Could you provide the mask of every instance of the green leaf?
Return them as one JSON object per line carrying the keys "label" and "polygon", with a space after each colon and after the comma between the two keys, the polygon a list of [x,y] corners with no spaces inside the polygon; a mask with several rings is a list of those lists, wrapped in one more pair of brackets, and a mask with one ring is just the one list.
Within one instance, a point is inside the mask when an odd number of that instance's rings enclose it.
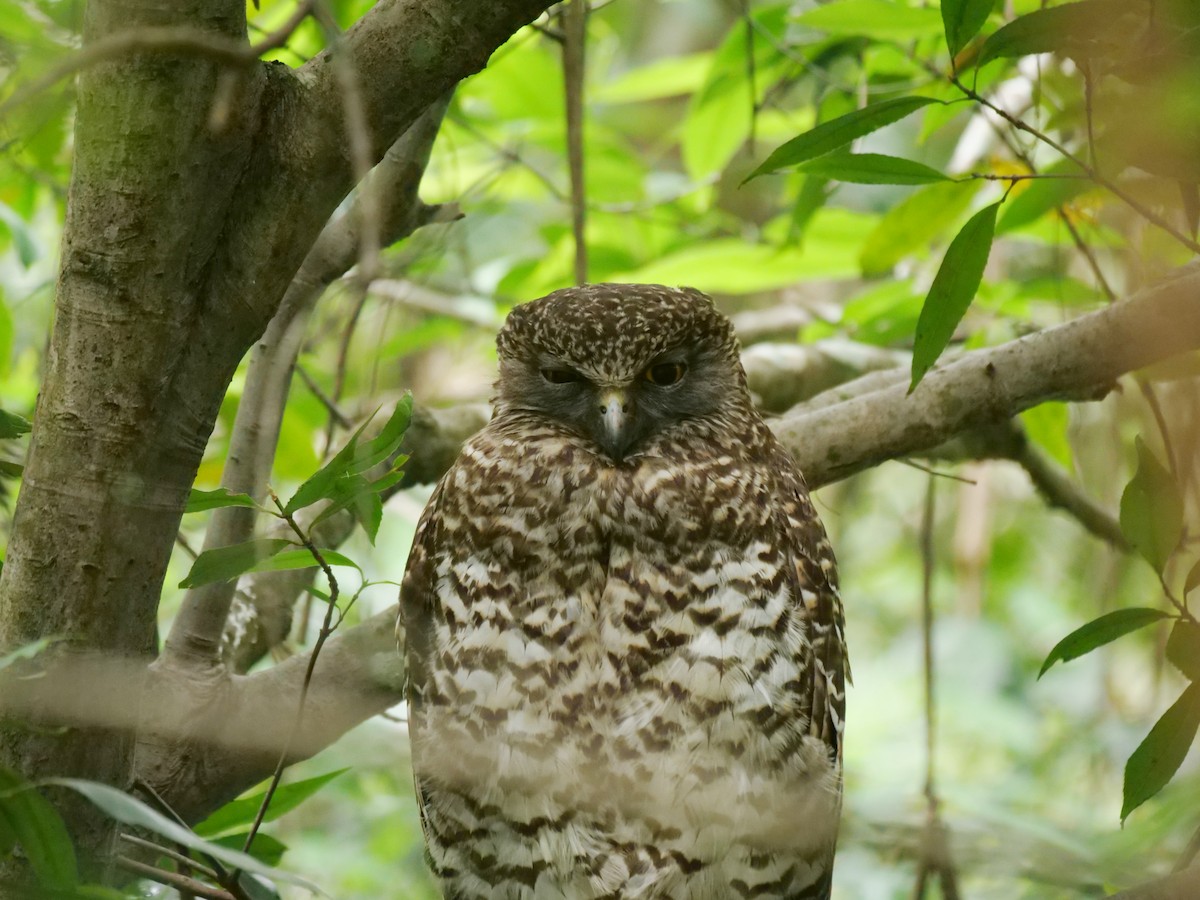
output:
{"label": "green leaf", "polygon": [[0,439],[11,439],[31,431],[31,423],[19,416],[0,409]]}
{"label": "green leaf", "polygon": [[1131,812],[1162,789],[1171,779],[1188,753],[1200,724],[1200,683],[1192,683],[1158,721],[1147,736],[1130,757],[1125,768],[1123,799],[1121,817],[1122,823]]}
{"label": "green leaf", "polygon": [[[1080,2],[1034,11],[1021,16],[999,29],[986,40],[979,53],[977,65],[981,66],[994,59],[1055,52],[1077,57],[1086,57],[1098,52],[1121,31],[1113,27],[1116,19],[1135,5],[1126,0],[1084,0]],[[1145,16],[1144,7],[1136,13]]]}
{"label": "green leaf", "polygon": [[831,153],[801,164],[797,167],[798,171],[828,179],[863,184],[918,185],[950,180],[946,175],[921,163],[888,155],[869,153]]}
{"label": "green leaf", "polygon": [[[264,559],[248,570],[246,574],[258,572],[280,571],[311,568],[319,565],[311,552],[306,548],[302,548],[278,553]],[[328,549],[320,549],[320,553],[330,567],[349,567],[361,570],[355,562],[339,552]]]}
{"label": "green leaf", "polygon": [[291,514],[323,499],[332,498],[345,494],[345,489],[338,486],[338,481],[358,475],[387,459],[398,449],[411,418],[413,400],[411,393],[406,393],[396,406],[384,427],[376,437],[360,445],[360,439],[370,420],[357,430],[342,449],[324,466],[302,484],[284,506],[285,514]]}
{"label": "green leaf", "polygon": [[817,176],[809,176],[804,179],[791,213],[787,238],[789,244],[797,243],[803,239],[808,225],[813,217],[824,205],[830,193],[827,180]]}
{"label": "green leaf", "polygon": [[5,376],[9,369],[13,346],[15,329],[11,313],[4,301],[2,290],[0,293],[0,377]]}
{"label": "green leaf", "polygon": [[[754,37],[750,40],[745,23],[737,23],[714,54],[703,85],[692,95],[682,127],[680,150],[686,172],[693,181],[700,183],[723,170],[748,137],[755,113],[755,104],[761,97],[752,95],[751,84],[761,92],[770,82],[766,76],[788,60],[774,48],[785,38],[789,3],[774,3],[753,11]],[[751,46],[753,47],[754,79],[750,77]]]}
{"label": "green leaf", "polygon": [[775,150],[743,182],[787,167],[794,166],[846,146],[854,140],[904,118],[927,105],[944,102],[933,98],[909,96],[880,102],[820,124],[790,140]]}
{"label": "green leaf", "polygon": [[1055,662],[1075,659],[1122,636],[1169,617],[1167,613],[1153,608],[1129,608],[1115,611],[1104,615],[1082,626],[1058,642],[1047,657],[1038,675],[1039,680]]}
{"label": "green leaf", "polygon": [[[217,810],[194,827],[196,834],[205,837],[212,837],[237,829],[244,829],[253,823],[265,795],[264,791],[251,796],[236,799]],[[311,778],[283,785],[278,788],[264,817],[265,822],[274,820],[295,808],[326,785],[350,769],[342,768]]]}
{"label": "green leaf", "polygon": [[692,94],[701,88],[706,75],[712,64],[712,52],[702,52],[662,58],[626,72],[610,82],[596,85],[590,92],[590,99],[597,103],[634,103]]}
{"label": "green leaf", "polygon": [[1185,598],[1194,590],[1200,586],[1200,559],[1193,566],[1186,577],[1183,592]]}
{"label": "green leaf", "polygon": [[[274,866],[278,865],[287,849],[286,845],[273,836],[260,831],[256,835],[249,851],[250,855],[266,865]],[[248,830],[212,839],[213,844],[235,850],[241,850],[249,834]]]}
{"label": "green leaf", "polygon": [[352,475],[338,480],[332,488],[329,505],[313,520],[311,527],[315,528],[321,523],[342,511],[348,509],[363,528],[373,545],[382,519],[382,504],[381,493],[402,479],[403,472],[397,467],[373,482],[360,475]]}
{"label": "green leaf", "polygon": [[1030,440],[1068,471],[1072,471],[1074,466],[1068,434],[1069,420],[1069,408],[1067,404],[1059,402],[1046,402],[1020,413],[1020,420]]}
{"label": "green leaf", "polygon": [[248,495],[244,493],[234,493],[223,487],[208,491],[192,488],[184,513],[191,513],[225,507],[237,506],[239,507],[258,508],[258,504]]}
{"label": "green leaf", "polygon": [[1166,647],[1166,658],[1191,681],[1200,682],[1200,625],[1185,619],[1179,619],[1171,631]]}
{"label": "green leaf", "polygon": [[796,24],[833,34],[861,36],[879,40],[907,41],[937,34],[942,27],[936,10],[911,6],[886,0],[834,0],[809,10],[795,17]]}
{"label": "green leaf", "polygon": [[228,580],[246,573],[262,561],[287,548],[296,546],[293,542],[282,539],[256,539],[250,541],[204,551],[195,560],[188,574],[178,585],[182,588],[191,588],[206,584]]}
{"label": "green leaf", "polygon": [[17,842],[17,837],[15,832],[8,823],[8,820],[3,811],[3,799],[0,799],[0,858],[3,858],[11,853]]}
{"label": "green leaf", "polygon": [[891,208],[863,243],[859,255],[859,263],[864,275],[870,276],[888,273],[903,258],[912,253],[925,250],[966,213],[980,187],[979,181],[937,183],[920,189]]}
{"label": "green leaf", "polygon": [[7,204],[0,202],[0,222],[6,226],[12,236],[19,260],[23,267],[28,268],[42,255],[33,231],[25,221]]}
{"label": "green leaf", "polygon": [[665,254],[640,268],[610,276],[610,281],[634,283],[689,284],[711,293],[744,294],[784,287],[804,280],[850,278],[857,273],[857,251],[862,239],[873,228],[874,220],[846,210],[826,207],[814,213],[802,246],[778,247],[750,243],[738,238],[721,238],[691,243],[676,251]]}
{"label": "green leaf", "polygon": [[79,878],[76,858],[69,834],[60,816],[52,804],[34,788],[14,773],[0,766],[0,829],[19,844],[41,886],[57,890],[67,890],[78,884]]}
{"label": "green leaf", "polygon": [[[997,226],[997,234],[1007,233],[1030,225],[1046,214],[1056,210],[1093,186],[1087,179],[1070,177],[1058,179],[1050,178],[1033,180],[1019,192],[1015,192],[1007,203],[1004,215],[1000,217]],[[1055,174],[1052,170],[1045,174]]]}
{"label": "green leaf", "polygon": [[216,858],[231,867],[261,875],[273,880],[292,883],[325,897],[331,896],[310,881],[283,870],[265,865],[247,854],[206,841],[190,830],[175,823],[135,798],[108,785],[79,779],[47,778],[46,783],[68,788],[81,794],[112,818],[125,824],[145,829],[191,849]]}
{"label": "green leaf", "polygon": [[924,302],[915,333],[910,394],[940,356],[966,312],[979,286],[990,253],[999,201],[984,208],[969,219],[949,246]]}
{"label": "green leaf", "polygon": [[273,886],[248,872],[238,871],[237,876],[238,885],[249,900],[280,900],[281,896]]}
{"label": "green leaf", "polygon": [[1130,544],[1160,574],[1181,539],[1183,527],[1183,502],[1172,476],[1147,447],[1139,435],[1135,440],[1138,463],[1136,473],[1123,492],[1120,504],[1119,519],[1122,532]]}
{"label": "green leaf", "polygon": [[941,12],[946,39],[951,57],[957,56],[960,50],[975,36],[985,23],[994,5],[994,0],[941,0]]}

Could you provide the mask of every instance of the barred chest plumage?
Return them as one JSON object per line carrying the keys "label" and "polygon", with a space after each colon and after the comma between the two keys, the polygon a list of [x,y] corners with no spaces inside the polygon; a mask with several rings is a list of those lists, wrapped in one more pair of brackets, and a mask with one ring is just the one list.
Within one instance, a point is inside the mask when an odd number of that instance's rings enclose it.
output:
{"label": "barred chest plumage", "polygon": [[419,634],[410,634],[410,665],[419,661],[410,729],[432,865],[452,898],[694,898],[823,896],[840,805],[839,762],[831,746],[824,698],[841,689],[814,659],[813,644],[841,638],[811,620],[818,589],[830,590],[833,558],[800,557],[773,535],[814,527],[806,495],[778,469],[777,449],[762,423],[706,421],[673,432],[618,466],[596,457],[585,441],[515,414],[498,420],[473,440],[439,489],[437,522],[425,521],[409,576],[428,585],[429,614]]}

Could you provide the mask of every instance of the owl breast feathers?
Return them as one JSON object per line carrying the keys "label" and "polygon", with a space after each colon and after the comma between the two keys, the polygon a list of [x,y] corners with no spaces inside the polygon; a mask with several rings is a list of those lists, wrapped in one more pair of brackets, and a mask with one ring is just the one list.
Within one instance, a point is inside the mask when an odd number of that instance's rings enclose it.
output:
{"label": "owl breast feathers", "polygon": [[691,898],[827,898],[841,802],[841,747],[845,670],[842,614],[832,553],[799,472],[752,406],[731,325],[699,291],[649,285],[593,285],[560,291],[513,310],[498,340],[500,371],[494,418],[470,441],[436,490],[417,531],[402,590],[413,767],[430,863],[448,898]]}

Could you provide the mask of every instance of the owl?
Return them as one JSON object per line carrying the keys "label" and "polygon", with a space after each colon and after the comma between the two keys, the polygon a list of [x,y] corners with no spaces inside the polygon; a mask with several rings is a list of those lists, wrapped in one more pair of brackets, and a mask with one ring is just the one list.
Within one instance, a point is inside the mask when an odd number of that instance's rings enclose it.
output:
{"label": "owl", "polygon": [[466,447],[436,489],[419,525],[401,591],[401,625],[406,641],[411,749],[416,789],[430,865],[449,900],[828,898],[840,806],[845,663],[842,611],[833,556],[801,475],[752,405],[731,324],[698,290],[650,285],[597,284],[563,290],[513,309],[498,338],[499,376],[492,420]]}

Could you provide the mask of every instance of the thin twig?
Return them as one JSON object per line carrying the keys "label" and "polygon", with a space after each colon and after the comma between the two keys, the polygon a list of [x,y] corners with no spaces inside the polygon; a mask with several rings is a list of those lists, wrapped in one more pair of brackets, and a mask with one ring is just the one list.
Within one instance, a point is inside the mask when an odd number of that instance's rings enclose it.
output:
{"label": "thin twig", "polygon": [[757,83],[757,74],[754,43],[755,33],[754,25],[750,10],[749,0],[742,0],[740,14],[745,26],[746,58],[746,71],[749,93],[751,114],[750,125],[747,141],[749,152],[753,155],[755,151],[757,136],[757,118],[759,113]]}
{"label": "thin twig", "polygon": [[562,14],[562,53],[565,93],[567,143],[571,196],[572,226],[575,246],[574,263],[575,282],[581,285],[587,283],[588,263],[586,236],[586,187],[584,175],[585,152],[584,131],[585,112],[584,105],[585,55],[587,32],[588,0],[569,0]]}
{"label": "thin twig", "polygon": [[973,480],[953,473],[943,472],[910,459],[900,458],[895,461],[903,464],[934,477],[944,478],[973,486],[978,483]]}
{"label": "thin twig", "polygon": [[1105,177],[1090,164],[1069,151],[1066,147],[1043,132],[1013,115],[963,83],[955,75],[947,75],[949,81],[969,98],[989,109],[1017,129],[1027,133],[1055,150],[1066,159],[1078,166],[1089,178],[1116,196],[1142,217],[1165,232],[1194,253],[1200,253],[1200,243],[1185,235],[1152,210],[1146,207],[1113,181]]}
{"label": "thin twig", "polygon": [[935,513],[936,479],[931,476],[927,480],[921,519],[919,545],[922,565],[921,609],[924,740],[925,746],[925,778],[923,791],[926,801],[927,826],[921,842],[917,871],[912,897],[916,900],[924,900],[929,877],[936,869],[932,846],[933,828],[937,820],[937,797],[935,787],[935,694],[932,637],[933,632],[932,587],[934,568],[933,526]]}
{"label": "thin twig", "polygon": [[123,856],[117,855],[115,862],[118,867],[144,878],[208,900],[237,900],[237,896],[223,889],[213,887],[197,880],[181,874],[160,869]]}
{"label": "thin twig", "polygon": [[1090,177],[1086,174],[1066,173],[1057,174],[1047,173],[1031,173],[1020,174],[972,173],[966,174],[956,179],[951,179],[957,181],[980,180],[999,181],[1013,183],[1034,180],[1080,180],[1091,181]]}
{"label": "thin twig", "polygon": [[[340,402],[344,390],[348,363],[349,347],[368,297],[367,284],[360,281],[352,282],[351,289],[356,295],[354,307],[340,337],[333,389],[331,395],[331,402],[334,407]],[[325,439],[324,456],[328,456],[331,450],[336,422],[331,414],[326,430]]]}
{"label": "thin twig", "polygon": [[200,863],[183,853],[127,833],[120,833],[120,839],[133,845],[167,857],[181,864],[191,868],[213,880],[219,880],[218,872]]}
{"label": "thin twig", "polygon": [[1173,869],[1173,872],[1181,872],[1189,868],[1200,852],[1200,826],[1193,834],[1180,858]]}
{"label": "thin twig", "polygon": [[936,677],[933,646],[934,626],[933,597],[933,582],[935,571],[935,553],[934,538],[936,478],[928,478],[921,520],[920,547],[922,562],[922,631],[926,767],[924,790],[926,802],[926,824],[922,840],[913,896],[916,900],[923,898],[931,875],[937,874],[944,900],[958,900],[957,878],[948,850],[945,827],[940,819],[938,794],[936,788]]}
{"label": "thin twig", "polygon": [[1094,168],[1098,165],[1095,141],[1093,112],[1094,84],[1091,69],[1089,62],[1085,59],[1081,63],[1081,70],[1084,83],[1085,117],[1089,157],[1089,164]]}
{"label": "thin twig", "polygon": [[325,575],[330,586],[330,594],[322,627],[311,651],[301,686],[296,713],[282,748],[268,787],[243,846],[243,852],[249,852],[280,782],[292,747],[303,723],[305,705],[319,655],[326,641],[336,628],[333,618],[339,596],[339,587],[334,573],[321,552],[298,524],[292,514],[286,512],[277,495],[273,491],[269,494],[280,514],[315,560]]}
{"label": "thin twig", "polygon": [[1056,211],[1071,237],[1076,247],[1084,257],[1101,289],[1110,303],[1117,302],[1118,296],[1105,276],[1091,247],[1086,241],[1067,213],[1064,207],[1060,206]]}
{"label": "thin twig", "polygon": [[[248,900],[242,888],[238,883],[236,872],[231,872],[225,868],[217,858],[209,853],[201,851],[202,855],[209,866],[215,873],[217,882],[228,889],[234,900]],[[154,787],[145,780],[137,779],[134,784],[135,788],[146,794],[160,811],[183,829],[191,831],[191,827],[157,791]]]}
{"label": "thin twig", "polygon": [[936,478],[930,477],[927,482],[921,522],[920,547],[922,563],[922,631],[926,768],[924,792],[930,810],[936,814],[937,800],[935,785],[935,741],[936,733],[933,632],[932,588],[935,562],[934,554],[933,528],[935,512]]}
{"label": "thin twig", "polygon": [[193,561],[196,560],[199,554],[191,545],[182,532],[177,532],[175,542]]}
{"label": "thin twig", "polygon": [[1015,439],[1016,446],[1007,457],[1021,466],[1028,475],[1033,486],[1049,506],[1063,510],[1073,517],[1089,532],[1109,543],[1117,549],[1127,553],[1130,549],[1116,518],[1089,498],[1067,474],[1036,449],[1019,430]]}
{"label": "thin twig", "polygon": [[1150,408],[1157,425],[1166,453],[1169,471],[1174,481],[1178,484],[1179,478],[1179,472],[1176,456],[1164,413],[1156,393],[1149,382],[1141,378],[1136,378],[1139,388]]}
{"label": "thin twig", "polygon": [[335,421],[338,427],[345,429],[351,427],[352,423],[348,417],[341,411],[333,400],[319,385],[305,367],[297,364],[294,371],[313,395],[325,408],[331,419]]}

